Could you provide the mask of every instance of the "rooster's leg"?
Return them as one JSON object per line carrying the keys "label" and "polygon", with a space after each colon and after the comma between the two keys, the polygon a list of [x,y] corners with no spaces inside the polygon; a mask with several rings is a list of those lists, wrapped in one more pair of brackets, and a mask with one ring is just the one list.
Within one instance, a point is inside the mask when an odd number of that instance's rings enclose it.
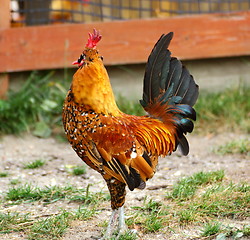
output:
{"label": "rooster's leg", "polygon": [[112,212],[108,226],[104,239],[110,239],[113,235],[118,234],[118,236],[126,232],[127,231],[127,227],[125,223],[124,209],[123,206],[125,199],[126,192],[125,190],[126,184],[112,177],[110,178],[104,178],[106,181],[110,192],[111,200],[111,204]]}
{"label": "rooster's leg", "polygon": [[119,223],[118,227],[119,235],[122,234],[123,234],[128,230],[127,226],[125,222],[124,208],[123,206],[118,209],[119,219]]}
{"label": "rooster's leg", "polygon": [[109,223],[105,234],[104,239],[110,239],[113,235],[114,233],[118,233],[118,237],[122,234],[123,234],[127,231],[127,227],[125,221],[124,211],[124,207],[123,206],[121,207],[113,210],[111,215]]}
{"label": "rooster's leg", "polygon": [[117,222],[118,213],[118,209],[114,209],[112,212],[109,222],[106,232],[104,236],[104,239],[107,240],[105,239],[109,239],[111,238],[115,228],[115,226]]}

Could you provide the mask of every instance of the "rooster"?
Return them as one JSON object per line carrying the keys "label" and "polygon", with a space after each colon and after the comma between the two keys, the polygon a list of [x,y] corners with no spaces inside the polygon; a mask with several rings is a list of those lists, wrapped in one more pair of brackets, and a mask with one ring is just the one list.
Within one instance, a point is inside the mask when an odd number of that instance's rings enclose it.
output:
{"label": "rooster", "polygon": [[171,52],[167,50],[174,33],[163,34],[155,45],[148,59],[144,78],[143,97],[140,103],[148,114],[144,116],[135,116],[126,114],[120,111],[116,103],[108,75],[103,63],[103,59],[96,48],[97,43],[101,40],[100,32],[94,29],[93,34],[89,32],[89,37],[85,48],[77,61],[73,62],[79,67],[73,77],[72,83],[65,100],[63,110],[63,124],[68,140],[79,157],[89,166],[100,173],[106,182],[111,196],[111,203],[112,213],[105,236],[105,240],[111,238],[114,232],[124,233],[127,229],[124,218],[124,206],[126,191],[126,186],[132,191],[136,188],[143,189],[146,185],[146,181],[154,176],[158,162],[158,157],[169,155],[179,147],[183,154],[188,155],[189,147],[185,134],[192,131],[194,127],[193,121],[196,120],[196,111],[192,108],[198,97],[198,87],[189,72],[177,58],[171,57]]}

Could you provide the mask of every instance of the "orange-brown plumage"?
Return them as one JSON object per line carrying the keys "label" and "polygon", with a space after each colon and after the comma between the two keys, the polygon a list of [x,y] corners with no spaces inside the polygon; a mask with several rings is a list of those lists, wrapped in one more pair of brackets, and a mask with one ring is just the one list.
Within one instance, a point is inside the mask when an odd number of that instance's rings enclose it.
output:
{"label": "orange-brown plumage", "polygon": [[134,116],[126,114],[120,111],[116,104],[114,96],[106,70],[96,48],[96,44],[102,38],[96,30],[91,34],[85,49],[77,62],[79,68],[74,75],[71,87],[65,100],[63,114],[63,124],[69,141],[76,152],[83,161],[101,174],[106,181],[111,195],[111,205],[114,210],[122,207],[125,201],[125,185],[131,190],[135,188],[144,188],[148,179],[152,178],[155,172],[159,156],[165,156],[174,152],[179,144],[184,154],[188,154],[188,144],[184,134],[193,130],[193,124],[191,120],[195,120],[195,112],[192,107],[198,96],[198,87],[194,82],[192,77],[176,58],[170,58],[170,53],[167,48],[172,37],[171,33],[162,36],[155,46],[149,58],[144,79],[144,89],[142,105],[149,115],[143,116]]}

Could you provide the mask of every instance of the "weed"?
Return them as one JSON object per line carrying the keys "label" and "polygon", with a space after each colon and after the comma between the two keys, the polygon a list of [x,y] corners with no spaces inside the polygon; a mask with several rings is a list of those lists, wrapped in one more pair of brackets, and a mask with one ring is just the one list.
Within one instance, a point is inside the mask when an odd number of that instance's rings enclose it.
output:
{"label": "weed", "polygon": [[205,237],[214,235],[219,233],[221,229],[221,223],[217,222],[212,222],[205,224],[204,229],[202,231],[202,236],[206,236]]}
{"label": "weed", "polygon": [[6,177],[10,174],[7,172],[0,172],[0,176],[1,178]]}
{"label": "weed", "polygon": [[10,181],[11,186],[12,185],[16,185],[22,182],[18,179],[13,179],[11,180]]}
{"label": "weed", "polygon": [[77,175],[76,176],[85,174],[86,172],[86,167],[83,165],[79,166],[75,166],[72,170],[73,175]]}
{"label": "weed", "polygon": [[36,159],[38,160],[35,160],[31,162],[27,163],[24,165],[24,169],[33,169],[41,167],[45,164],[45,161],[40,159]]}
{"label": "weed", "polygon": [[250,140],[248,139],[242,139],[238,140],[234,140],[224,145],[219,146],[214,152],[222,155],[229,154],[243,154],[247,155],[250,154]]}

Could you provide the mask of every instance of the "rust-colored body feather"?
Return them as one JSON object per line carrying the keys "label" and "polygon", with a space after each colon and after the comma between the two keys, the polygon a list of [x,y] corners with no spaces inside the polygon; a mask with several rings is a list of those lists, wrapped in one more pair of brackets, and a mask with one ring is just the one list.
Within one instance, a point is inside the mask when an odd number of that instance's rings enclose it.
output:
{"label": "rust-colored body feather", "polygon": [[[75,74],[73,78],[72,84],[65,100],[63,114],[63,124],[69,141],[76,152],[81,159],[92,168],[99,172],[106,181],[111,195],[111,205],[113,209],[117,209],[123,205],[125,200],[125,186],[127,185],[131,191],[135,188],[144,188],[147,180],[153,177],[158,161],[158,156],[165,156],[175,151],[184,131],[180,132],[180,128],[178,124],[185,124],[177,116],[187,114],[185,110],[186,105],[175,108],[173,103],[170,104],[170,100],[164,102],[161,97],[168,89],[159,90],[158,98],[146,104],[147,97],[147,93],[145,94],[144,108],[150,114],[146,116],[134,116],[123,113],[117,107],[110,83],[108,75],[102,61],[96,49],[86,48],[83,53],[84,61]],[[189,116],[194,113],[190,113],[187,118],[193,118]]]}

